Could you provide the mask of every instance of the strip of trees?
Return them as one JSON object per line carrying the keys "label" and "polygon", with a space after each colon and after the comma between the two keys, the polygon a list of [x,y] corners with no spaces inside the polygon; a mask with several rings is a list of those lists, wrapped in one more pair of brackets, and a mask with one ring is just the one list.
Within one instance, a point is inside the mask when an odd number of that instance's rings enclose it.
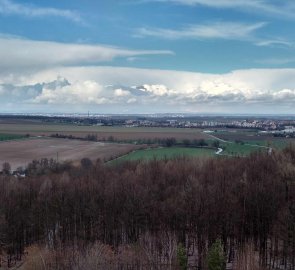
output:
{"label": "strip of trees", "polygon": [[[47,265],[47,269],[215,269],[210,267],[216,260],[207,257],[216,254],[221,254],[219,260],[223,260],[220,269],[224,269],[226,264],[233,269],[295,269],[295,149],[290,146],[280,153],[256,153],[247,158],[218,158],[205,160],[182,158],[171,160],[154,160],[150,162],[128,162],[116,165],[106,165],[99,161],[94,163],[87,159],[82,160],[81,166],[77,167],[69,164],[63,166],[42,162],[42,173],[34,173],[33,164],[28,176],[22,180],[6,175],[0,176],[0,253],[8,265],[12,263],[12,258],[20,260],[27,249],[37,244],[42,252],[51,252],[51,256],[42,258],[42,263]],[[253,265],[248,268],[244,265]]]}
{"label": "strip of trees", "polygon": [[[100,141],[105,142],[128,143],[132,143],[150,145],[155,145],[153,144],[160,145],[166,147],[178,146],[193,147],[210,147],[209,143],[203,139],[195,139],[191,140],[189,139],[185,139],[181,141],[177,141],[175,137],[160,138],[154,137],[156,138],[140,138],[135,140],[133,139],[119,139],[111,135],[105,138],[105,137],[99,139],[97,135],[98,134],[89,134],[84,137],[79,137],[71,135],[61,134],[57,133],[55,134],[51,134],[50,137],[55,138],[70,139],[88,141],[96,141],[94,142]],[[218,147],[219,143],[219,141],[215,140],[217,141],[212,141],[211,146],[211,147],[216,148]]]}

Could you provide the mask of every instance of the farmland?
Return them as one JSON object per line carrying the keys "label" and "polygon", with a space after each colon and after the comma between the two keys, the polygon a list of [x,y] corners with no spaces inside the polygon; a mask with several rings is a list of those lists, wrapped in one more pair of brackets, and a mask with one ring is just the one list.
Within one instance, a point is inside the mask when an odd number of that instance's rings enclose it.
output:
{"label": "farmland", "polygon": [[211,134],[223,140],[235,142],[236,141],[243,141],[244,143],[255,144],[259,145],[264,146],[272,145],[274,147],[278,146],[276,147],[282,148],[290,143],[295,142],[295,140],[291,138],[287,138],[273,137],[272,134],[266,134],[251,130],[240,130],[230,129],[226,130],[218,131]]}
{"label": "farmland", "polygon": [[[19,121],[0,121],[0,141],[7,141],[0,144],[0,165],[5,161],[10,162],[13,168],[20,166],[24,166],[34,159],[49,158],[57,158],[57,154],[60,161],[69,160],[78,160],[84,157],[88,157],[93,160],[97,158],[104,160],[108,160],[120,157],[118,160],[150,160],[154,158],[171,158],[182,155],[196,157],[202,157],[215,156],[214,150],[207,149],[193,148],[188,144],[185,148],[183,142],[186,140],[192,143],[197,140],[203,140],[211,147],[217,139],[219,141],[219,145],[223,150],[222,155],[231,156],[246,156],[255,151],[267,151],[268,147],[282,149],[293,139],[279,138],[275,138],[270,135],[260,134],[256,131],[244,129],[218,129],[214,132],[209,134],[204,133],[202,129],[192,128],[186,128],[134,127],[112,126],[92,126],[68,124],[62,124],[17,120]],[[148,141],[156,146],[158,141],[154,139],[166,139],[169,138],[175,138],[177,144],[173,147],[167,148],[158,148],[142,150],[131,152],[141,148],[145,148]],[[94,135],[97,142],[84,141],[80,140],[70,140],[58,138],[53,139],[45,137],[55,135],[56,134],[70,136],[77,138],[84,138],[90,135]],[[30,133],[31,139],[24,141],[14,141],[23,138]],[[106,143],[103,141],[109,141],[112,137],[112,143]],[[43,138],[37,138],[40,136],[44,136]]]}
{"label": "farmland", "polygon": [[0,143],[0,163],[9,162],[13,170],[21,166],[25,167],[30,162],[35,159],[38,160],[44,158],[52,158],[61,161],[71,160],[72,161],[78,161],[85,157],[95,160],[99,158],[102,160],[106,160],[123,155],[140,148],[140,146],[129,144],[123,144],[92,142],[75,140],[57,139],[36,139],[15,141],[11,141]]}
{"label": "farmland", "polygon": [[37,124],[24,122],[16,123],[0,123],[0,133],[5,134],[19,134],[23,135],[28,134],[32,136],[49,136],[56,133],[64,135],[70,135],[78,137],[84,137],[90,134],[97,136],[98,140],[105,140],[112,136],[116,140],[125,140],[123,141],[131,140],[148,139],[173,137],[178,140],[188,139],[192,140],[197,139],[205,139],[209,138],[207,134],[204,133],[199,129],[164,128],[140,127],[131,127],[133,128],[126,127],[90,126],[68,125],[64,124],[36,123]]}
{"label": "farmland", "polygon": [[211,157],[215,155],[215,151],[213,149],[197,148],[174,147],[173,147],[169,147],[171,148],[158,148],[150,149],[138,150],[117,159],[117,161],[123,161],[142,160],[163,159],[168,158],[166,159],[174,158],[180,156],[201,157]]}
{"label": "farmland", "polygon": [[258,151],[267,151],[271,148],[273,149],[280,150],[291,144],[295,144],[295,140],[291,138],[286,138],[274,137],[270,134],[262,134],[252,130],[244,130],[226,129],[224,130],[218,130],[214,133],[210,133],[211,140],[218,140],[220,143],[220,147],[224,149],[223,154],[231,156],[244,156],[248,155],[253,152]]}
{"label": "farmland", "polygon": [[235,156],[246,156],[252,153],[252,152],[263,151],[267,151],[268,149],[268,147],[264,146],[260,146],[253,144],[246,144],[231,142],[227,142],[229,143],[223,142],[225,143],[221,143],[220,146],[223,150],[222,154],[224,155]]}
{"label": "farmland", "polygon": [[20,139],[25,138],[25,136],[16,134],[1,134],[0,132],[0,142],[13,140],[17,140]]}

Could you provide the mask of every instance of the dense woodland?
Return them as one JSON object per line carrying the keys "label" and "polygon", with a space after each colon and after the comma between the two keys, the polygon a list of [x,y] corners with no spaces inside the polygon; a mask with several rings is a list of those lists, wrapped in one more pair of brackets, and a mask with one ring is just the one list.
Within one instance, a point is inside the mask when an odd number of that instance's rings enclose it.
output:
{"label": "dense woodland", "polygon": [[[7,175],[0,176],[0,250],[2,266],[10,267],[18,260],[29,260],[28,254],[40,254],[27,263],[27,269],[203,269],[225,269],[225,265],[236,270],[295,269],[295,148],[290,146],[282,152],[274,152],[270,155],[265,153],[256,153],[246,158],[238,158],[190,159],[182,157],[172,160],[156,160],[149,162],[128,162],[117,165],[110,165],[83,159],[80,167],[45,160],[29,165],[28,176],[20,179]],[[213,267],[218,258],[218,252],[221,263],[221,268]]]}

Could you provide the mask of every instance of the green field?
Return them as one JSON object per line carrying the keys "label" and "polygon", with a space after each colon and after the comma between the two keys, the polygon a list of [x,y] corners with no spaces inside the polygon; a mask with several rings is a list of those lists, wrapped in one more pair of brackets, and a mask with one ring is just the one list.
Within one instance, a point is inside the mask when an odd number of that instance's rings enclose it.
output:
{"label": "green field", "polygon": [[252,153],[252,152],[263,151],[267,151],[268,149],[266,148],[257,146],[251,142],[251,145],[247,144],[231,143],[221,143],[221,148],[225,150],[221,153],[224,155],[237,156],[246,156]]}
{"label": "green field", "polygon": [[224,150],[221,155],[236,156],[246,156],[254,152],[260,151],[264,152],[269,150],[271,148],[277,150],[281,150],[286,147],[291,143],[295,143],[295,139],[287,138],[280,138],[274,137],[270,135],[263,135],[259,134],[252,130],[238,130],[236,131],[220,130],[209,135],[213,138],[207,141],[208,145],[212,145],[212,142],[218,140],[220,144],[220,147]]}
{"label": "green field", "polygon": [[277,138],[279,139],[269,140],[259,141],[255,141],[247,142],[247,143],[260,145],[263,146],[271,147],[279,150],[284,148],[291,144],[295,144],[295,140],[293,139],[281,138]]}
{"label": "green field", "polygon": [[201,157],[210,157],[215,156],[215,150],[202,148],[194,148],[176,147],[172,147],[170,148],[158,148],[141,150],[135,151],[129,154],[119,158],[115,161],[125,161],[142,160],[163,159],[167,158],[168,159],[174,158],[180,156]]}
{"label": "green field", "polygon": [[278,150],[282,150],[290,144],[294,144],[295,140],[289,139],[275,139],[273,140],[265,140],[249,141],[245,141],[242,143],[231,142],[225,143],[227,142],[221,142],[220,145],[224,150],[222,154],[226,155],[237,156],[246,156],[252,153],[253,152],[261,151],[263,152],[268,151],[269,147],[270,148]]}
{"label": "green field", "polygon": [[5,134],[0,134],[0,141],[6,141],[13,140],[22,139],[26,137],[22,135],[21,135]]}

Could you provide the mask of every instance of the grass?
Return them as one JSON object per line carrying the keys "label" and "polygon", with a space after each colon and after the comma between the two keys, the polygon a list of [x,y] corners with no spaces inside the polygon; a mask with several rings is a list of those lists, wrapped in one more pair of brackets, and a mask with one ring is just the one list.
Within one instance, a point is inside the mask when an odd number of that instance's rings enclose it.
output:
{"label": "grass", "polygon": [[21,139],[25,138],[26,137],[22,135],[8,134],[0,134],[0,141],[7,141]]}
{"label": "grass", "polygon": [[[242,144],[243,143],[237,143],[232,141],[224,142],[219,141],[219,147],[223,149],[222,155],[235,156],[245,156],[249,155],[253,152],[258,151],[264,151],[267,149],[262,147],[265,145],[258,146],[255,146],[256,143],[251,142]],[[206,140],[206,141],[208,145],[212,145],[214,141],[218,141],[215,139],[209,139],[211,140]]]}
{"label": "grass", "polygon": [[[235,133],[235,137],[230,137],[226,138],[218,135],[222,132],[215,134],[211,134],[219,138],[228,141],[226,142],[220,142],[220,147],[224,150],[222,154],[232,156],[247,156],[253,152],[260,151],[268,151],[268,147],[279,150],[283,149],[291,143],[294,143],[295,141],[294,139],[280,138],[268,137],[258,136],[252,139],[246,137],[250,134],[255,132],[252,131],[239,131]],[[207,141],[207,143],[212,144],[212,139]],[[240,140],[242,142],[236,142],[236,140]]]}
{"label": "grass", "polygon": [[290,139],[282,138],[283,139],[266,140],[248,141],[244,141],[244,144],[232,142],[233,143],[222,143],[220,144],[221,146],[224,150],[223,154],[231,155],[236,156],[246,156],[253,152],[258,151],[268,151],[268,147],[271,148],[278,150],[282,150],[290,144],[294,144],[295,140],[294,139]]}
{"label": "grass", "polygon": [[295,142],[295,140],[293,139],[281,138],[277,138],[272,140],[268,140],[252,141],[246,143],[261,145],[261,146],[265,146],[270,147],[280,150],[283,149],[289,145],[290,144],[294,144]]}
{"label": "grass", "polygon": [[231,143],[221,143],[221,148],[223,148],[224,149],[223,154],[227,155],[236,156],[245,156],[249,155],[253,152],[260,151],[267,151],[267,148],[265,148],[253,145],[252,141],[251,144],[252,145],[247,144]]}
{"label": "grass", "polygon": [[163,159],[167,158],[169,159],[174,158],[178,156],[202,157],[211,157],[215,155],[215,151],[211,149],[199,148],[194,148],[176,147],[173,147],[169,148],[158,148],[141,150],[135,151],[129,154],[119,158],[115,161],[125,161],[142,160]]}

